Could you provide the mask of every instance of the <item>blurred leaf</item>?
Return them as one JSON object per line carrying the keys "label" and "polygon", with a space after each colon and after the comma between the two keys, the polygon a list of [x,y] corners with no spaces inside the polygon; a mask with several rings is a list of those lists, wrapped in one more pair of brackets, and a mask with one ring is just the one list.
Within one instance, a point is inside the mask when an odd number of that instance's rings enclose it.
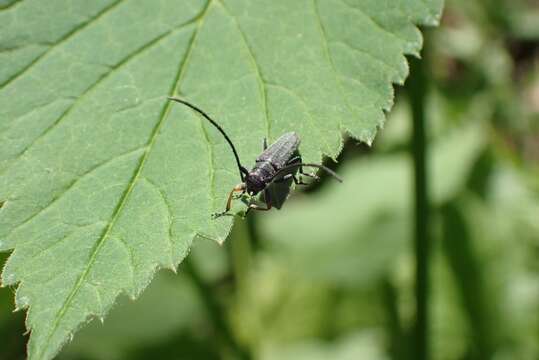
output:
{"label": "blurred leaf", "polygon": [[[276,212],[260,218],[261,225],[273,252],[287,260],[285,265],[311,278],[351,286],[363,287],[387,273],[388,267],[407,245],[409,237],[412,178],[409,160],[401,155],[374,156],[345,164],[341,174],[345,180],[343,184],[331,183],[314,198],[301,198],[301,194],[296,195],[298,201],[289,201],[285,212]],[[464,186],[467,177],[484,144],[482,126],[470,124],[453,132],[435,144],[429,164],[432,182],[432,197],[435,205],[444,203],[457,194]]]}
{"label": "blurred leaf", "polygon": [[266,353],[261,358],[265,360],[279,359],[280,360],[313,360],[324,359],[347,360],[365,359],[374,360],[380,360],[391,359],[384,351],[383,337],[380,332],[371,330],[359,332],[350,334],[331,343],[327,343],[322,341],[311,340],[279,348],[268,349]]}
{"label": "blurred leaf", "polygon": [[[238,337],[250,347],[255,358],[265,358],[270,355],[276,356],[309,342],[320,339],[340,341],[341,336],[363,329],[379,328],[386,320],[381,295],[377,290],[357,291],[343,291],[332,284],[320,282],[314,279],[308,279],[283,265],[281,261],[270,256],[259,255],[257,263],[251,270],[233,308],[232,317]],[[363,310],[358,312],[358,307]]]}
{"label": "blurred leaf", "polygon": [[[430,335],[429,340],[433,360],[462,359],[467,359],[471,338],[475,333],[470,329],[466,310],[462,305],[459,279],[455,278],[452,267],[444,253],[442,245],[444,240],[438,236],[432,236],[432,243],[430,281],[431,296],[429,300],[430,306]],[[436,225],[440,224],[441,216],[435,217]],[[413,289],[413,277],[407,285]],[[458,269],[464,271],[466,269]]]}
{"label": "blurred leaf", "polygon": [[176,333],[168,338],[164,338],[165,341],[149,346],[143,346],[132,350],[125,358],[136,360],[136,359],[145,360],[151,358],[164,359],[168,358],[216,360],[223,359],[218,347],[212,346],[208,346],[207,338],[199,335],[196,331]]}
{"label": "blurred leaf", "polygon": [[536,339],[539,332],[539,318],[529,314],[539,313],[539,268],[537,259],[539,258],[539,225],[536,218],[539,213],[539,194],[533,187],[537,181],[536,175],[528,179],[525,174],[507,164],[500,161],[492,177],[489,196],[485,204],[470,199],[465,203],[467,212],[473,217],[473,231],[476,238],[476,245],[480,250],[481,264],[486,270],[499,304],[498,310],[501,333],[511,344],[506,350],[509,355],[515,358],[536,358],[539,353],[539,344]]}
{"label": "blurred leaf", "polygon": [[[537,191],[533,191],[532,185],[536,178],[527,180],[524,175],[519,173],[507,164],[504,164],[500,161],[492,177],[490,185],[490,205],[497,218],[505,220],[501,223],[508,223],[511,227],[506,231],[511,232],[517,232],[520,238],[527,235],[532,239],[538,236],[539,232],[539,225],[536,214],[539,214],[539,195]],[[534,240],[539,242],[539,237]]]}
{"label": "blurred leaf", "polygon": [[447,257],[450,267],[456,278],[459,296],[459,300],[467,316],[469,329],[469,346],[473,346],[473,358],[481,359],[492,358],[494,351],[496,322],[495,309],[497,305],[489,295],[486,279],[478,255],[474,248],[474,242],[469,233],[467,224],[464,217],[471,214],[464,214],[455,206],[451,204],[442,209],[443,223],[443,235],[442,240],[444,252]]}
{"label": "blurred leaf", "polygon": [[226,251],[215,242],[210,239],[202,238],[197,238],[193,244],[189,255],[192,261],[200,273],[204,281],[211,284],[220,280],[226,275],[229,267]]}
{"label": "blurred leaf", "polygon": [[410,110],[408,102],[398,100],[392,110],[387,123],[384,127],[384,131],[380,133],[376,140],[374,148],[379,152],[388,152],[398,148],[407,146],[410,138],[411,131]]}
{"label": "blurred leaf", "polygon": [[[258,260],[257,264],[249,273],[241,293],[238,294],[236,302],[233,307],[232,318],[238,336],[244,343],[248,343],[255,352],[270,344],[278,344],[284,342],[292,342],[307,337],[314,337],[321,333],[325,324],[326,310],[331,313],[331,295],[327,288],[316,286],[289,271],[279,262],[274,261],[271,257],[261,256]],[[292,282],[295,286],[289,286]]]}
{"label": "blurred leaf", "polygon": [[537,40],[539,37],[539,6],[536,4],[530,4],[527,6],[523,6],[516,9],[512,7],[510,7],[509,19],[513,35],[521,38],[533,40]]}
{"label": "blurred leaf", "polygon": [[511,36],[529,39],[539,39],[539,5],[536,1],[530,0],[481,0],[485,9],[486,9],[492,23],[496,26],[496,30]]}
{"label": "blurred leaf", "polygon": [[209,214],[222,208],[226,191],[238,180],[233,160],[222,137],[188,110],[165,101],[166,95],[178,94],[192,100],[224,124],[244,159],[253,160],[260,151],[263,136],[272,141],[286,131],[294,130],[302,137],[304,160],[317,161],[325,154],[335,158],[341,146],[341,130],[369,144],[393,102],[392,82],[402,83],[409,71],[403,54],[418,54],[423,39],[415,24],[437,24],[441,9],[441,0],[359,1],[281,1],[252,2],[247,0],[130,2],[106,0],[90,1],[30,1],[4,2],[0,18],[0,200],[5,201],[0,218],[0,250],[14,250],[2,274],[3,285],[20,284],[16,296],[17,308],[29,308],[27,324],[31,334],[28,350],[30,359],[50,359],[81,325],[94,317],[104,317],[121,292],[135,299],[149,283],[157,267],[175,268],[185,256],[196,234],[223,241],[231,226],[231,218],[212,221]]}
{"label": "blurred leaf", "polygon": [[[539,283],[537,273],[537,251],[539,240],[536,218],[538,212],[536,194],[531,193],[517,174],[498,160],[497,167],[491,176],[486,199],[481,199],[472,194],[463,194],[456,203],[444,208],[444,250],[457,285],[459,301],[466,316],[468,357],[481,359],[496,356],[509,359],[516,358],[528,359],[535,358],[539,352],[537,344],[537,335],[539,331],[539,320],[534,316],[529,315],[539,312]],[[449,340],[446,332],[440,341],[445,343]],[[444,291],[437,286],[437,291]]]}

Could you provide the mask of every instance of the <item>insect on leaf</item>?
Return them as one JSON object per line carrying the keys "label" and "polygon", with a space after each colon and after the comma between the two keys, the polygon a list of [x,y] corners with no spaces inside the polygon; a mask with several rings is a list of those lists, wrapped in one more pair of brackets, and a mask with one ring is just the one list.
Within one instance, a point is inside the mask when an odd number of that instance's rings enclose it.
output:
{"label": "insect on leaf", "polygon": [[104,317],[121,292],[136,299],[159,268],[175,269],[187,253],[194,238],[201,236],[223,242],[232,224],[231,216],[212,221],[209,214],[222,210],[227,192],[239,181],[233,157],[223,137],[190,110],[167,101],[167,96],[181,96],[193,102],[217,119],[233,139],[243,162],[250,167],[261,150],[264,136],[271,142],[285,132],[296,131],[302,140],[301,149],[305,162],[319,162],[323,154],[335,158],[342,145],[341,133],[345,131],[369,144],[384,121],[383,111],[391,108],[393,95],[391,83],[402,83],[409,72],[404,54],[418,54],[422,41],[417,24],[435,25],[441,12],[441,0],[351,0],[251,1],[247,0],[69,1],[5,1],[0,8],[0,202],[0,251],[13,251],[2,272],[2,284],[16,286],[16,308],[28,310],[27,327],[30,332],[28,349],[29,359],[51,359],[82,324],[95,317]]}

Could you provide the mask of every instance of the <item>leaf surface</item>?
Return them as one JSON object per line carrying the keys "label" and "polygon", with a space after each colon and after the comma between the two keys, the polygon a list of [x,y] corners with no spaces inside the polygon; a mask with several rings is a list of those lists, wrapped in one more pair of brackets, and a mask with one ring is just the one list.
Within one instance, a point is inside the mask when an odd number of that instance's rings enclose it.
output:
{"label": "leaf surface", "polygon": [[403,83],[408,71],[404,54],[418,54],[422,38],[415,24],[436,24],[441,10],[441,0],[228,1],[164,0],[150,2],[111,0],[81,1],[3,1],[0,5],[0,201],[0,251],[13,251],[2,273],[2,285],[17,285],[16,307],[28,309],[27,326],[31,333],[28,349],[30,359],[51,359],[82,324],[93,317],[104,317],[121,292],[135,299],[148,284],[157,268],[177,268],[196,236],[224,241],[233,221],[227,217],[214,222],[208,215],[223,208],[226,193],[238,180],[233,157],[222,136],[187,109],[166,101],[166,95],[179,95],[199,105],[220,122],[233,139],[246,166],[250,166],[261,149],[264,136],[273,141],[286,131],[296,131],[302,139],[301,149],[306,161],[319,161],[323,154],[336,158],[341,146],[342,130],[370,144],[393,102],[392,82]]}

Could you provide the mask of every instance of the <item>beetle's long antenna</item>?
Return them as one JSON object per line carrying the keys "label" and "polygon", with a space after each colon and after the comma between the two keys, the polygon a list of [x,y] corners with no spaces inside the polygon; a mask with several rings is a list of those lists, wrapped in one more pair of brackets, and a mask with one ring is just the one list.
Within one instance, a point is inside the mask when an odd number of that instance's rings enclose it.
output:
{"label": "beetle's long antenna", "polygon": [[342,183],[343,181],[341,177],[340,177],[333,171],[327,167],[323,165],[311,163],[294,163],[296,164],[291,164],[284,167],[277,171],[271,179],[271,181],[267,183],[266,188],[270,185],[275,181],[279,179],[279,175],[283,174],[284,173],[285,174],[291,169],[302,167],[313,167],[318,168],[323,170],[333,177],[338,181]]}
{"label": "beetle's long antenna", "polygon": [[196,106],[182,99],[174,97],[168,97],[168,99],[181,103],[187,106],[200,114],[219,130],[219,132],[223,135],[230,146],[232,150],[235,157],[242,181],[245,181],[244,176],[248,174],[248,170],[242,166],[237,152],[232,142],[228,136],[222,128],[213,120],[202,110]]}

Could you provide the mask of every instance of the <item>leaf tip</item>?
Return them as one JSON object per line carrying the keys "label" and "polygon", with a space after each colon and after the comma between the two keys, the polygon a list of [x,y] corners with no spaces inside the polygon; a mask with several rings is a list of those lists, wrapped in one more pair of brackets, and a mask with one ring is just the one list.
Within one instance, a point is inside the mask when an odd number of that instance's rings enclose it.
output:
{"label": "leaf tip", "polygon": [[372,137],[370,137],[365,140],[366,144],[370,147],[372,147],[374,140]]}
{"label": "leaf tip", "polygon": [[224,243],[226,239],[227,238],[218,237],[215,239],[219,246],[225,245],[224,244]]}

